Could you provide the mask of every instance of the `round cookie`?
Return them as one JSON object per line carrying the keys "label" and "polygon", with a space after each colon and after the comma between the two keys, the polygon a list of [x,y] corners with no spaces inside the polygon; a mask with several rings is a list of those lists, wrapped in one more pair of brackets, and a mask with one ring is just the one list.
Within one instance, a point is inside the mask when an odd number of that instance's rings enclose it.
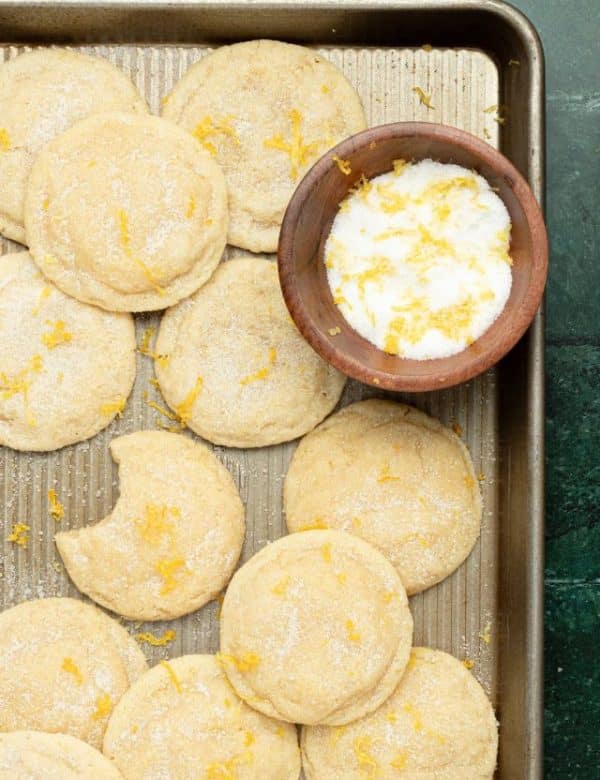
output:
{"label": "round cookie", "polygon": [[209,278],[219,261],[225,245],[228,217],[225,181],[219,166],[191,135],[171,123],[156,117],[119,113],[106,113],[82,120],[47,144],[35,160],[30,173],[25,204],[26,234],[31,253],[43,273],[65,292],[78,299],[114,311],[138,311],[162,309],[193,293]]}
{"label": "round cookie", "polygon": [[104,740],[104,753],[114,761],[127,780],[153,780],[158,777],[173,778],[180,780],[234,778],[238,780],[299,780],[300,760],[296,730],[293,726],[270,719],[250,708],[236,696],[214,655],[187,655],[154,667],[133,686],[121,700],[110,719]]}
{"label": "round cookie", "polygon": [[0,232],[18,242],[25,243],[24,216],[24,200],[28,175],[35,156],[46,143],[78,121],[99,112],[122,111],[144,114],[148,111],[146,104],[126,75],[106,60],[62,49],[45,48],[28,52],[0,65]]}
{"label": "round cookie", "polygon": [[196,610],[215,597],[225,586],[232,574],[241,552],[245,531],[244,509],[232,477],[222,463],[205,446],[178,434],[155,431],[141,431],[114,439],[110,444],[111,454],[119,465],[120,496],[111,514],[95,525],[56,534],[56,543],[69,575],[79,590],[100,604],[132,620],[157,620],[175,618]]}
{"label": "round cookie", "polygon": [[123,627],[94,607],[70,598],[47,598],[22,603],[0,614],[0,731],[33,730],[70,734],[100,749],[109,713],[127,689],[148,668],[144,656],[134,640]]}
{"label": "round cookie", "polygon": [[379,552],[357,537],[337,531],[311,531],[285,537],[267,546],[241,567],[232,579],[224,599],[221,616],[221,658],[230,681],[237,693],[255,709],[285,721],[309,724],[343,725],[376,709],[394,690],[408,662],[413,624],[404,588],[395,570]]}
{"label": "round cookie", "polygon": [[279,286],[276,263],[259,258],[239,257],[221,264],[212,278],[198,293],[167,312],[162,320],[155,348],[159,356],[155,368],[161,391],[168,404],[181,417],[181,410],[185,411],[184,422],[196,433],[214,443],[236,447],[259,447],[291,440],[309,431],[333,409],[339,399],[346,379],[316,354],[300,335],[289,317]]}
{"label": "round cookie", "polygon": [[482,507],[480,492],[469,452],[459,438],[436,420],[412,407],[390,401],[368,400],[349,405],[331,417],[301,441],[292,459],[285,482],[284,501],[288,530],[293,532],[316,527],[344,530],[360,536],[383,552],[396,568],[409,595],[422,591],[445,578],[467,558],[479,535]]}
{"label": "round cookie", "polygon": [[192,132],[215,157],[224,170],[228,185],[230,213],[229,243],[257,252],[272,252],[276,250],[282,218],[293,191],[304,174],[325,152],[346,137],[366,128],[365,114],[358,94],[340,71],[315,51],[300,46],[269,40],[256,40],[218,48],[191,67],[166,98],[162,115]]}
{"label": "round cookie", "polygon": [[8,733],[0,733],[0,780],[122,780],[122,775],[106,757],[86,743],[71,736],[63,734],[54,734],[32,731],[16,731]]}
{"label": "round cookie", "polygon": [[108,425],[114,417],[122,412],[135,378],[135,336],[133,319],[129,314],[105,312],[69,297],[44,279],[26,251],[2,256],[0,263],[0,444],[21,450],[49,451],[89,438]]}
{"label": "round cookie", "polygon": [[495,770],[498,738],[496,721],[492,707],[480,685],[458,660],[444,652],[423,648],[414,648],[406,671],[394,693],[378,710],[340,730],[321,726],[303,728],[301,741],[304,772],[308,780],[363,780],[366,776],[384,780],[491,780]]}

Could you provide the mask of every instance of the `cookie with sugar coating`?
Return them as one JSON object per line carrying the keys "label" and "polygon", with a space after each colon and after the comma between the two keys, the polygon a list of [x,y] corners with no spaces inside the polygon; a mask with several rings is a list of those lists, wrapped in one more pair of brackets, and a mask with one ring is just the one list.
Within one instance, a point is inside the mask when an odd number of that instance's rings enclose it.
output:
{"label": "cookie with sugar coating", "polygon": [[20,778],[30,780],[122,780],[122,776],[113,763],[88,744],[69,735],[34,731],[17,731],[8,733],[0,733],[0,780],[13,780]]}
{"label": "cookie with sugar coating", "polygon": [[78,121],[94,114],[110,111],[125,111],[137,114],[148,113],[147,105],[125,73],[106,60],[63,49],[45,48],[25,53],[0,65],[0,233],[20,243],[25,243],[24,214],[24,201],[28,175],[35,156],[46,143]]}
{"label": "cookie with sugar coating", "polygon": [[0,731],[31,730],[69,734],[100,748],[110,712],[124,693],[147,668],[145,657],[135,641],[122,626],[94,607],[71,598],[49,598],[24,602],[0,613]]}
{"label": "cookie with sugar coating", "polygon": [[230,212],[229,243],[256,252],[272,252],[276,250],[281,221],[293,191],[304,174],[326,151],[348,136],[366,128],[364,110],[357,92],[338,68],[316,51],[300,46],[272,40],[254,40],[218,48],[193,65],[176,85],[164,102],[163,115],[193,133],[215,157],[224,170],[228,185]]}
{"label": "cookie with sugar coating", "polygon": [[49,451],[89,438],[108,425],[124,408],[135,378],[135,336],[133,319],[129,314],[106,312],[70,297],[44,279],[26,251],[2,256],[0,263],[0,444],[20,450]]}
{"label": "cookie with sugar coating", "polygon": [[412,407],[391,401],[368,400],[349,405],[333,415],[302,440],[294,454],[285,480],[284,503],[288,529],[293,532],[309,527],[327,527],[354,533],[377,547],[395,566],[409,594],[420,592],[445,578],[467,558],[479,536],[482,510],[481,496],[470,454],[458,436],[435,419]]}
{"label": "cookie with sugar coating", "polygon": [[217,266],[225,246],[228,220],[227,197],[223,173],[199,142],[179,127],[161,118],[116,112],[101,114],[82,120],[47,144],[36,158],[30,173],[25,203],[26,237],[33,257],[43,273],[68,295],[111,311],[139,311],[163,309],[190,295],[205,283]]}
{"label": "cookie with sugar coating", "polygon": [[412,638],[413,623],[403,586],[394,568],[377,550],[357,537],[338,531],[310,531],[284,537],[265,547],[236,572],[227,590],[221,612],[221,660],[231,683],[239,695],[253,707],[270,716],[297,723],[343,725],[376,709],[394,690],[407,665]]}
{"label": "cookie with sugar coating", "polygon": [[426,648],[413,648],[407,670],[391,697],[376,711],[340,729],[321,726],[303,728],[301,740],[304,772],[308,780],[362,780],[367,776],[385,780],[491,780],[495,771],[498,740],[497,726],[492,706],[481,686],[462,663],[447,653]]}
{"label": "cookie with sugar coating", "polygon": [[309,431],[334,408],[344,387],[345,377],[316,354],[298,332],[289,315],[282,296],[275,262],[242,254],[221,264],[211,280],[193,296],[166,312],[161,322],[156,345],[159,358],[154,365],[161,391],[168,404],[193,431],[213,443],[236,447],[255,447],[275,444],[293,439]]}
{"label": "cookie with sugar coating", "polygon": [[158,777],[176,778],[180,780],[235,778],[250,780],[299,780],[300,758],[295,727],[266,717],[249,707],[235,694],[215,657],[211,655],[187,655],[156,666],[136,682],[119,703],[111,717],[104,739],[103,753],[113,760],[127,780],[153,780]]}
{"label": "cookie with sugar coating", "polygon": [[120,496],[111,514],[93,526],[59,533],[55,537],[57,546],[69,575],[80,590],[98,603],[132,620],[158,620],[174,618],[194,611],[215,597],[225,586],[232,574],[241,552],[245,532],[244,509],[234,482],[227,469],[207,447],[182,435],[158,431],[141,431],[114,439],[110,446],[111,453],[119,466]]}

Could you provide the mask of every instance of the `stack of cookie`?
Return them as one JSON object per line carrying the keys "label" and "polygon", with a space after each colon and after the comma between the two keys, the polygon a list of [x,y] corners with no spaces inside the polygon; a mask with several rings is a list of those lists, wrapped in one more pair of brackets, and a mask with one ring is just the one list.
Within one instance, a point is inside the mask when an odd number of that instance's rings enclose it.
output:
{"label": "stack of cookie", "polygon": [[[153,116],[126,77],[105,61],[62,50],[36,50],[0,67],[0,232],[30,249],[2,257],[0,264],[0,445],[44,453],[89,438],[123,411],[135,379],[134,313],[166,309],[152,353],[170,431],[138,431],[113,440],[110,451],[120,467],[120,497],[111,514],[93,526],[57,534],[56,543],[73,583],[96,603],[129,620],[169,620],[200,609],[227,587],[222,610],[220,651],[216,656],[190,655],[162,662],[150,670],[133,637],[99,609],[67,598],[26,602],[0,614],[0,776],[238,780],[298,780],[301,761],[308,780],[427,777],[447,780],[492,777],[496,761],[497,731],[493,710],[480,686],[459,661],[439,651],[412,647],[413,624],[407,597],[439,582],[464,562],[480,534],[481,499],[470,456],[458,436],[421,412],[390,400],[355,403],[325,419],[339,402],[346,379],[314,353],[299,334],[285,309],[274,263],[251,253],[275,251],[283,213],[298,180],[329,147],[367,125],[359,96],[337,68],[309,49],[271,41],[254,41],[220,48],[193,66],[163,101],[163,118]],[[182,433],[186,428],[211,443],[232,447],[263,447],[302,437],[284,485],[289,535],[263,549],[235,573],[245,534],[244,507],[230,473],[206,446]],[[303,725],[300,751],[295,724]]]}

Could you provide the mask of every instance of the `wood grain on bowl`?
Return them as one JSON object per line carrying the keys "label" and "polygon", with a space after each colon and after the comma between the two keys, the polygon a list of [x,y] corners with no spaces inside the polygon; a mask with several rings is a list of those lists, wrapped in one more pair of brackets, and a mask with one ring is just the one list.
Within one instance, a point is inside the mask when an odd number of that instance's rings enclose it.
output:
{"label": "wood grain on bowl", "polygon": [[[393,390],[422,391],[449,387],[466,381],[493,366],[517,343],[529,326],[541,301],[547,275],[548,249],[545,225],[541,211],[526,181],[508,159],[486,143],[463,131],[445,126],[426,123],[396,123],[368,129],[343,141],[321,158],[301,181],[288,206],[281,229],[278,253],[279,274],[284,297],[290,313],[301,333],[317,352],[344,373],[368,384]],[[511,294],[502,313],[487,331],[465,350],[447,358],[426,360],[409,360],[383,352],[352,329],[333,302],[323,259],[325,244],[340,203],[363,176],[370,179],[392,169],[392,161],[399,158],[410,161],[430,158],[445,163],[454,163],[480,173],[496,190],[508,209],[512,224],[510,254],[513,261]],[[334,157],[350,162],[350,175],[342,171]]]}

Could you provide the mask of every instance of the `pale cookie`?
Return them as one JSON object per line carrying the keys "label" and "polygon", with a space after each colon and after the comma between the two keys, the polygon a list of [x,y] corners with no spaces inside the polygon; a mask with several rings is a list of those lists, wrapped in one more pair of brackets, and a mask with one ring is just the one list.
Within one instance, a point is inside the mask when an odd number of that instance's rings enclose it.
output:
{"label": "pale cookie", "polygon": [[134,640],[123,627],[94,607],[70,598],[50,598],[25,602],[0,614],[0,731],[35,730],[70,734],[100,749],[109,715],[121,696],[147,668],[145,657]]}
{"label": "pale cookie", "polygon": [[259,447],[291,440],[309,431],[333,409],[339,399],[346,379],[316,354],[300,335],[290,318],[281,293],[275,263],[263,259],[246,257],[223,262],[211,279],[197,294],[167,312],[162,320],[156,345],[157,358],[155,368],[163,396],[178,418],[199,435],[215,443],[235,447]]}
{"label": "pale cookie", "polygon": [[231,577],[242,548],[245,527],[243,506],[233,480],[225,466],[203,445],[177,434],[157,431],[141,431],[115,439],[110,444],[111,453],[119,466],[120,496],[111,514],[95,525],[56,534],[56,543],[69,575],[79,590],[100,604],[132,620],[158,620],[174,618],[190,613],[217,596]]}
{"label": "pale cookie", "polygon": [[379,780],[491,780],[495,770],[498,738],[496,721],[492,707],[481,686],[459,661],[444,652],[423,648],[414,648],[406,671],[394,693],[378,710],[344,728],[304,727],[301,738],[303,766],[307,780],[365,780],[370,777]]}
{"label": "pale cookie", "polygon": [[24,200],[28,175],[35,156],[46,143],[78,121],[94,114],[109,111],[123,111],[145,114],[148,110],[146,104],[126,75],[106,60],[62,49],[45,48],[26,53],[0,65],[0,232],[18,242],[25,243],[24,218]]}
{"label": "pale cookie", "polygon": [[0,444],[21,450],[49,451],[89,438],[108,425],[115,416],[122,413],[135,378],[135,338],[133,318],[127,314],[106,312],[71,298],[43,278],[27,251],[0,257]]}
{"label": "pale cookie", "polygon": [[103,753],[113,760],[127,780],[154,780],[160,778],[176,780],[299,780],[300,760],[296,728],[268,718],[252,709],[236,696],[214,655],[187,655],[156,666],[141,678],[122,699],[110,719],[104,740]]}
{"label": "pale cookie", "polygon": [[358,94],[342,73],[317,52],[300,46],[269,40],[256,40],[219,48],[192,66],[165,100],[163,115],[192,132],[215,157],[224,170],[228,185],[230,213],[229,243],[257,252],[271,252],[276,250],[282,218],[293,191],[304,174],[326,151],[346,137],[366,128],[365,114]]}
{"label": "pale cookie", "polygon": [[379,552],[357,537],[337,531],[312,531],[285,537],[267,546],[247,562],[233,577],[224,599],[221,616],[221,659],[230,681],[240,696],[254,708],[270,716],[297,723],[339,725],[347,723],[376,709],[394,690],[407,664],[411,644],[413,623],[405,591],[395,570]]}
{"label": "pale cookie", "polygon": [[77,299],[114,311],[138,311],[162,309],[191,294],[206,282],[218,264],[225,245],[228,217],[225,181],[221,170],[196,139],[168,121],[155,117],[115,113],[98,115],[78,123],[45,146],[36,159],[30,173],[25,205],[26,234],[32,256],[44,274],[63,290]]}
{"label": "pale cookie", "polygon": [[331,417],[301,441],[294,455],[285,481],[284,502],[288,529],[293,532],[311,528],[333,528],[354,533],[377,547],[395,566],[409,595],[424,590],[445,578],[467,558],[479,535],[482,507],[480,492],[469,452],[457,435],[434,419],[412,407],[390,401],[368,400],[350,405]]}
{"label": "pale cookie", "polygon": [[32,731],[16,731],[10,733],[0,734],[0,780],[122,780],[123,776],[106,757],[86,743],[71,736],[63,734],[54,734]]}

